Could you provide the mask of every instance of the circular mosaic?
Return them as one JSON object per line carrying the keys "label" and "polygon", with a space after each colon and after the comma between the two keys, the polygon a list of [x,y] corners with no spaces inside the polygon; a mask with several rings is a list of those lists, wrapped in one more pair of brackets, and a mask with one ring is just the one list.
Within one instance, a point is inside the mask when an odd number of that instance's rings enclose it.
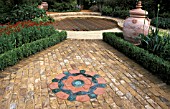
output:
{"label": "circular mosaic", "polygon": [[80,87],[84,86],[84,81],[82,80],[74,80],[72,83],[73,86],[76,87]]}
{"label": "circular mosaic", "polygon": [[61,74],[57,75],[57,77],[53,79],[51,84],[49,86],[53,93],[55,93],[57,97],[62,99],[66,99],[70,101],[79,101],[83,102],[88,101],[93,98],[94,98],[98,97],[96,96],[102,94],[105,92],[106,82],[103,78],[99,75],[93,72],[88,72],[84,70],[70,70],[72,71],[65,72]]}

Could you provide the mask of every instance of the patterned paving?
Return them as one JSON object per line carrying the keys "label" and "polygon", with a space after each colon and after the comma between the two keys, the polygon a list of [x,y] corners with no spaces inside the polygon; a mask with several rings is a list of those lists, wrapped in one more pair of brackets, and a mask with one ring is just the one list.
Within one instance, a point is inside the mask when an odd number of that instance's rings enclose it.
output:
{"label": "patterned paving", "polygon": [[97,98],[97,96],[102,94],[105,92],[106,82],[102,77],[94,72],[91,72],[83,70],[69,70],[71,71],[66,71],[58,75],[53,79],[51,84],[49,86],[53,93],[55,93],[57,97],[62,99],[66,99],[70,101],[74,101],[76,100],[81,102],[85,102],[90,100],[91,99]]}
{"label": "patterned paving", "polygon": [[56,21],[55,24],[55,28],[60,30],[64,30],[79,31],[89,31],[104,30],[115,28],[117,28],[118,27],[116,23],[110,20],[100,18],[86,17],[88,18],[84,17],[86,18],[66,18],[62,20]]}
{"label": "patterned paving", "polygon": [[[0,73],[0,108],[3,109],[68,109],[131,109],[170,109],[170,87],[158,79],[146,70],[107,44],[100,40],[67,40],[63,42],[45,50],[35,55],[21,61],[21,62],[14,66],[5,70]],[[59,98],[52,92],[48,86],[55,77],[63,72],[68,71],[74,69],[78,70],[83,69],[87,71],[95,72],[99,75],[106,80],[106,84],[105,93],[89,101],[85,102],[74,101],[64,100]]]}

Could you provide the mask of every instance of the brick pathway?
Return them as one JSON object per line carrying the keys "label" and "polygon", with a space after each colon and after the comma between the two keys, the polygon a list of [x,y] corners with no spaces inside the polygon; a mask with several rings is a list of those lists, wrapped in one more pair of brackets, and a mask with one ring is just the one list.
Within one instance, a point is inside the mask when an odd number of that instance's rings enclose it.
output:
{"label": "brick pathway", "polygon": [[[162,109],[170,109],[170,86],[163,83],[158,79],[146,70],[107,44],[100,40],[70,40],[70,39],[47,49],[35,55],[21,61],[16,65],[1,72],[0,73],[0,108],[3,109],[54,109],[93,109],[91,108],[100,109],[146,109]],[[51,91],[48,87],[48,85],[55,76],[67,70],[71,70],[73,69],[82,69],[96,72],[102,76],[106,81],[107,83],[106,92],[102,95],[98,96],[97,99],[92,99],[87,102],[81,102],[75,101],[71,102],[67,100],[62,100],[56,97]]]}

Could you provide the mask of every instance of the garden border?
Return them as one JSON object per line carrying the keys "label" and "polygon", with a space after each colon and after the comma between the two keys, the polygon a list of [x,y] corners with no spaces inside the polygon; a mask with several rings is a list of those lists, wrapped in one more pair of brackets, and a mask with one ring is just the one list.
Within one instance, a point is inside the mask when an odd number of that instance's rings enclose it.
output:
{"label": "garden border", "polygon": [[112,46],[118,50],[123,53],[130,58],[134,60],[145,68],[147,69],[157,76],[163,80],[161,81],[167,82],[165,83],[170,84],[170,62],[166,61],[163,59],[157,56],[152,54],[147,51],[132,44],[124,40],[117,36],[118,35],[123,33],[117,33],[109,32],[107,33],[103,33],[103,41],[104,41]]}
{"label": "garden border", "polygon": [[54,34],[49,37],[44,38],[34,41],[30,43],[23,44],[21,47],[15,48],[6,52],[2,54],[0,54],[0,70],[2,70],[9,66],[15,65],[20,60],[31,55],[36,53],[44,49],[54,45],[66,39],[67,37],[67,33],[64,31],[59,32],[61,33]]}

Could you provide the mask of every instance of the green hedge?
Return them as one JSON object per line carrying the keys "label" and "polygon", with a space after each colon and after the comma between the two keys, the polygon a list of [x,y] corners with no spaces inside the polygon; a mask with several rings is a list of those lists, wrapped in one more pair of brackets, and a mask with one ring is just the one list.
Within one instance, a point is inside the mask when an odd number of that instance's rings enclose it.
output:
{"label": "green hedge", "polygon": [[[170,28],[170,18],[165,18],[159,17],[158,20],[158,26],[159,28],[168,29]],[[155,28],[157,23],[155,22],[157,21],[156,18],[153,18],[151,21],[151,25],[155,26]]]}
{"label": "green hedge", "polygon": [[2,54],[0,54],[0,70],[2,70],[7,67],[10,66],[15,65],[17,62],[25,57],[27,57],[48,47],[56,44],[57,43],[58,43],[66,39],[67,37],[67,35],[65,31],[62,31],[62,32],[55,34],[51,35],[50,37],[46,37],[32,42],[30,43],[23,44],[23,45],[17,48],[15,48],[6,52]]}
{"label": "green hedge", "polygon": [[74,2],[54,2],[54,4],[50,6],[49,4],[49,10],[47,11],[60,12],[66,12],[77,11],[81,11],[75,6],[78,5]]}
{"label": "green hedge", "polygon": [[112,14],[113,17],[118,17],[124,19],[128,17],[129,15],[129,10],[114,10]]}
{"label": "green hedge", "polygon": [[159,16],[159,17],[166,18],[170,18],[170,13],[168,12],[162,12],[164,13],[160,13]]}
{"label": "green hedge", "polygon": [[102,15],[106,15],[111,16],[113,12],[113,8],[109,6],[103,6],[102,9]]}
{"label": "green hedge", "polygon": [[160,54],[161,57],[166,60],[170,62],[170,44],[167,44],[165,47],[163,52],[161,53]]}
{"label": "green hedge", "polygon": [[[151,54],[147,51],[132,44],[126,41],[119,37],[114,33],[104,33],[103,36],[103,40],[109,44],[123,53],[130,58],[133,59],[141,65],[150,71],[154,74],[161,78],[162,80],[168,84],[170,84],[170,63],[155,55]],[[121,34],[123,33],[118,33]]]}
{"label": "green hedge", "polygon": [[21,28],[23,29],[19,32],[12,32],[12,33],[8,35],[9,34],[2,34],[0,37],[0,54],[18,47],[22,46],[24,44],[29,43],[36,40],[43,38],[48,37],[52,34],[57,33],[54,27],[52,26],[31,26],[33,27]]}
{"label": "green hedge", "polygon": [[117,7],[117,6],[114,8],[113,8],[110,6],[103,6],[102,9],[102,15],[113,16],[111,17],[116,17],[124,19],[128,17],[129,15],[129,10],[125,9],[127,10],[120,8],[122,7]]}
{"label": "green hedge", "polygon": [[[9,12],[1,13],[0,20],[0,24],[13,23],[15,23],[19,21],[31,20],[35,18],[35,17],[39,17],[44,16],[46,15],[46,11],[41,9],[37,8],[37,4],[32,4],[30,5],[24,4],[20,5],[15,5],[12,9],[11,8]],[[5,11],[5,8],[4,9]]]}

